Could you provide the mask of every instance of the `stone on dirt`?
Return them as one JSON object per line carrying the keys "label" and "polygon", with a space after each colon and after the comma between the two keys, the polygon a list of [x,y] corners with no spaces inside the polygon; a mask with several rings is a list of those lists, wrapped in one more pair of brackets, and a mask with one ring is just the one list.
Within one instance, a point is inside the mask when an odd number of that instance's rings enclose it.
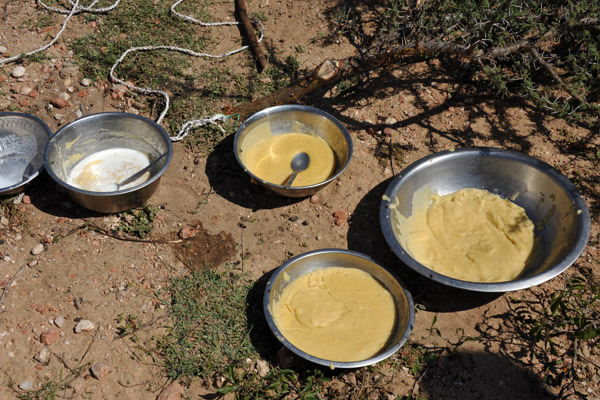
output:
{"label": "stone on dirt", "polygon": [[19,383],[19,389],[26,391],[30,390],[33,388],[33,384],[32,382],[28,380],[24,380],[20,385]]}
{"label": "stone on dirt", "polygon": [[101,363],[100,364],[96,364],[91,367],[90,370],[91,375],[98,380],[104,378],[110,371],[109,367],[107,364]]}
{"label": "stone on dirt", "polygon": [[58,331],[54,330],[50,330],[42,333],[40,337],[40,341],[45,345],[49,345],[53,343],[59,338],[60,334]]}
{"label": "stone on dirt", "polygon": [[92,330],[95,329],[95,325],[92,321],[86,320],[80,320],[76,325],[74,329],[75,333],[79,333]]}
{"label": "stone on dirt", "polygon": [[34,357],[35,360],[42,364],[47,364],[49,360],[50,356],[50,352],[49,348],[45,346],[37,353]]}
{"label": "stone on dirt", "polygon": [[198,232],[198,230],[190,225],[186,225],[179,231],[178,236],[182,239],[190,239],[196,236]]}
{"label": "stone on dirt", "polygon": [[37,255],[43,252],[44,251],[44,247],[43,244],[39,243],[38,244],[34,246],[31,250],[31,254],[33,255]]}
{"label": "stone on dirt", "polygon": [[56,326],[60,328],[61,327],[64,325],[65,319],[63,316],[58,316],[54,318],[53,322]]}
{"label": "stone on dirt", "polygon": [[337,211],[333,214],[334,220],[335,225],[340,226],[344,225],[348,220],[348,215],[345,209],[344,208]]}
{"label": "stone on dirt", "polygon": [[25,67],[21,66],[16,66],[12,71],[11,75],[16,78],[19,78],[24,76],[26,71]]}

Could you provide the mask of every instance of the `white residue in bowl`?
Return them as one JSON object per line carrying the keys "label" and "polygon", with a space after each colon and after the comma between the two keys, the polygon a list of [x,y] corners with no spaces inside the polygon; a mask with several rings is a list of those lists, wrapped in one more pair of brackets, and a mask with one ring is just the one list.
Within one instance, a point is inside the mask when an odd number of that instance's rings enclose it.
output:
{"label": "white residue in bowl", "polygon": [[150,178],[150,172],[148,172],[136,180],[118,188],[118,184],[127,178],[149,165],[150,161],[148,155],[137,150],[125,148],[114,148],[97,152],[87,156],[77,163],[67,176],[67,183],[78,188],[85,190],[99,192],[108,192],[126,189],[136,186],[146,181]]}

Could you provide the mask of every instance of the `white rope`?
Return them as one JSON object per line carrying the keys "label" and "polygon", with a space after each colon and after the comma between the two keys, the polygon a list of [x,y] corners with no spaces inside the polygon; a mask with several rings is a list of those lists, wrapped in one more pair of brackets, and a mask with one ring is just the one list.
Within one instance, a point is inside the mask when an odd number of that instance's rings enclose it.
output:
{"label": "white rope", "polygon": [[55,37],[55,38],[45,45],[35,50],[17,55],[9,58],[0,59],[0,64],[2,64],[10,62],[15,61],[23,57],[30,56],[39,52],[43,51],[47,49],[51,46],[57,41],[64,31],[70,18],[76,13],[79,6],[79,0],[77,0],[73,3],[73,6],[65,19],[61,28]]}
{"label": "white rope", "polygon": [[[153,46],[133,47],[126,50],[116,61],[111,68],[109,74],[111,80],[139,93],[159,95],[163,97],[165,105],[156,122],[160,124],[170,108],[170,100],[169,96],[165,91],[158,89],[138,87],[117,77],[114,72],[121,62],[131,53],[143,51],[151,51],[160,50],[175,51],[197,57],[211,58],[215,59],[224,58],[238,53],[248,49],[248,45],[217,55],[206,53],[197,52],[190,49],[167,45],[162,45],[158,46]],[[216,121],[224,122],[228,117],[222,114],[218,114],[211,117],[192,120],[185,122],[180,130],[175,136],[171,136],[171,141],[179,141],[184,139],[193,128],[203,126],[209,124],[215,124],[224,132],[222,128],[216,124]],[[176,16],[186,21],[194,23],[203,26],[230,26],[239,25],[239,22],[204,22],[178,12],[174,9],[185,0],[179,0],[171,6],[171,12]],[[259,43],[263,40],[264,34],[264,27],[260,21],[252,21],[259,25],[260,31]]]}

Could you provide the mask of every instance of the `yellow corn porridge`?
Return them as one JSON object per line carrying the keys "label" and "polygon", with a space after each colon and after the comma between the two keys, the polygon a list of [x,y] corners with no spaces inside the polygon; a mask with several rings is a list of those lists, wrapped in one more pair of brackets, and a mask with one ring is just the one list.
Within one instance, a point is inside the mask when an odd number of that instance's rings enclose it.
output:
{"label": "yellow corn porridge", "polygon": [[368,273],[356,268],[330,267],[315,270],[300,276],[290,283],[282,292],[280,297],[272,306],[272,313],[276,324],[287,340],[303,351],[316,357],[333,361],[349,362],[367,359],[378,353],[388,341],[395,324],[396,309],[392,295],[384,286]]}
{"label": "yellow corn porridge", "polygon": [[534,245],[534,225],[523,208],[504,198],[481,189],[465,189],[443,196],[431,192],[428,187],[414,193],[412,214],[407,218],[398,213],[397,218],[399,239],[404,248],[420,263],[443,275],[462,280],[476,282],[501,282],[513,280],[522,273],[532,253]]}
{"label": "yellow corn porridge", "polygon": [[243,161],[248,170],[260,178],[268,182],[283,185],[292,173],[291,162],[294,156],[303,152],[308,154],[310,158],[310,163],[307,169],[298,173],[291,186],[307,186],[323,182],[333,175],[335,168],[335,157],[332,149],[321,137],[299,133],[288,133],[286,134],[269,135],[260,139],[246,149]]}

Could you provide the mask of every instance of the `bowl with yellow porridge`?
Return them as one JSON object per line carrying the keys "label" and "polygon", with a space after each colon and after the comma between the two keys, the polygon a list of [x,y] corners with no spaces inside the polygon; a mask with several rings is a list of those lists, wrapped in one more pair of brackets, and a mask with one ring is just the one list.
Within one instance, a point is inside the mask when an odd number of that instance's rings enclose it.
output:
{"label": "bowl with yellow porridge", "polygon": [[[351,160],[353,148],[352,139],[343,124],[333,116],[321,110],[312,107],[300,105],[283,105],[265,109],[251,116],[237,130],[234,140],[234,151],[237,161],[254,182],[279,195],[287,197],[303,197],[311,195],[324,187],[339,176],[345,169]],[[293,176],[292,159],[303,154],[309,162],[300,172]]]}
{"label": "bowl with yellow porridge", "polygon": [[542,283],[565,271],[580,255],[585,247],[590,233],[590,219],[588,207],[574,184],[552,167],[538,159],[518,152],[496,148],[474,147],[439,152],[418,160],[402,171],[392,180],[383,197],[380,208],[380,222],[383,233],[390,247],[403,263],[422,275],[445,285],[467,290],[483,292],[503,292],[528,288]]}
{"label": "bowl with yellow porridge", "polygon": [[119,212],[133,208],[146,202],[157,188],[161,177],[169,165],[173,152],[171,140],[163,128],[150,119],[133,114],[114,112],[107,112],[84,116],[64,126],[49,140],[44,153],[44,164],[48,173],[58,184],[62,186],[73,200],[84,208],[103,213]]}
{"label": "bowl with yellow porridge", "polygon": [[405,343],[414,325],[414,304],[410,294],[394,274],[368,256],[354,251],[338,249],[321,249],[298,255],[280,266],[272,275],[267,284],[263,300],[263,308],[269,327],[280,342],[295,354],[309,361],[332,368],[356,368],[376,363],[392,355]]}

